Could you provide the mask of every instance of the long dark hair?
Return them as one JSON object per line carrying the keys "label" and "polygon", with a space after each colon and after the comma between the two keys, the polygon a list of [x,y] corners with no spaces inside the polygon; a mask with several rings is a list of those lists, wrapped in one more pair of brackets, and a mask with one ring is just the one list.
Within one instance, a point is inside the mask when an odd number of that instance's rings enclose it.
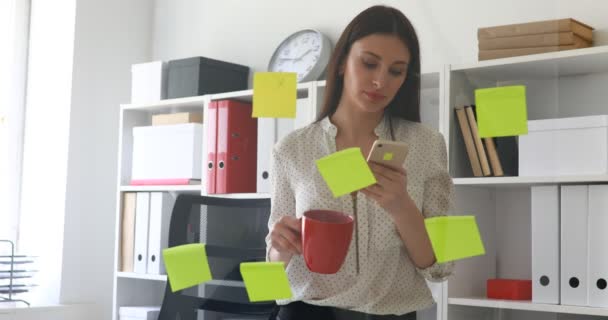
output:
{"label": "long dark hair", "polygon": [[[344,64],[353,43],[362,38],[372,34],[385,34],[397,36],[406,46],[409,50],[411,57],[407,70],[407,77],[393,99],[385,109],[385,116],[400,118],[420,123],[420,52],[418,39],[414,27],[401,11],[387,6],[373,6],[359,13],[348,25],[340,37],[334,49],[328,66],[325,93],[322,110],[317,119],[319,121],[328,116],[332,116],[336,111],[344,86],[343,75],[340,75],[340,66]],[[393,134],[392,121],[389,122],[391,133]]]}

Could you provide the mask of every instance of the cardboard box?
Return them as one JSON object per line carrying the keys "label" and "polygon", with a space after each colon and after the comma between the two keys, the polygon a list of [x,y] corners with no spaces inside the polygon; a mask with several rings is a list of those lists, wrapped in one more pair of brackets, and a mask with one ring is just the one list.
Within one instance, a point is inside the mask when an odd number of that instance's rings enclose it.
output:
{"label": "cardboard box", "polygon": [[189,58],[169,61],[168,66],[168,98],[177,98],[194,96],[243,90],[247,89],[249,73],[249,67],[232,63],[212,59],[203,57],[193,57]]}
{"label": "cardboard box", "polygon": [[201,180],[202,162],[203,132],[203,125],[196,123],[157,126],[137,127],[133,128],[132,184],[140,185],[147,184],[146,181],[152,181],[156,184],[188,184],[178,181]]}
{"label": "cardboard box", "polygon": [[202,113],[188,112],[180,112],[182,113],[161,114],[157,114],[152,116],[152,126],[167,125],[177,124],[194,123],[203,123],[203,117]]}
{"label": "cardboard box", "polygon": [[519,136],[519,176],[552,176],[575,175],[592,175],[608,173],[608,115],[591,116],[528,121],[528,134]]}
{"label": "cardboard box", "polygon": [[131,103],[135,104],[155,102],[167,98],[167,78],[168,74],[167,63],[160,61],[151,62],[132,65],[131,70],[132,74],[131,93]]}

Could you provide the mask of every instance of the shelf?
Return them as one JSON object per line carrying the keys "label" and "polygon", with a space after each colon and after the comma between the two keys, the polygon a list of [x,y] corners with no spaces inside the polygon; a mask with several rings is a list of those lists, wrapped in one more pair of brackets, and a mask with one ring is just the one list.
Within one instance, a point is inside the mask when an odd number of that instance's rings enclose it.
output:
{"label": "shelf", "polygon": [[558,305],[533,303],[530,301],[497,300],[484,298],[448,298],[448,304],[452,305],[493,308],[531,311],[574,314],[602,316],[608,316],[608,309],[604,308],[600,308]]}
{"label": "shelf", "polygon": [[141,274],[129,272],[117,272],[117,277],[120,278],[137,279],[146,280],[163,281],[167,281],[167,276],[165,275],[145,274]]}
{"label": "shelf", "polygon": [[608,174],[606,175],[584,175],[562,176],[532,177],[496,177],[462,178],[454,178],[453,181],[456,186],[476,186],[485,187],[489,186],[502,187],[521,187],[537,185],[556,184],[592,183],[601,183],[608,182]]}
{"label": "shelf", "polygon": [[213,197],[225,198],[234,199],[269,199],[271,194],[267,193],[234,193],[232,194],[203,194],[204,196]]}
{"label": "shelf", "polygon": [[[167,275],[142,274],[135,273],[129,272],[117,272],[117,278],[132,279],[147,280],[167,282]],[[243,282],[239,281],[229,280],[212,280],[205,282],[205,284],[216,285],[228,286],[233,287],[245,287]]]}
{"label": "shelf", "polygon": [[126,192],[179,192],[200,194],[202,190],[202,185],[160,185],[158,186],[121,186],[119,191]]}
{"label": "shelf", "polygon": [[120,106],[124,110],[129,110],[153,112],[190,112],[195,111],[202,112],[204,108],[204,103],[208,96],[194,96],[192,97],[187,97],[181,98],[160,100],[160,101],[141,104],[124,104]]}
{"label": "shelf", "polygon": [[584,74],[608,72],[608,46],[600,46],[595,47],[538,54],[483,61],[471,64],[455,65],[451,67],[451,71],[456,71],[463,72],[468,76],[482,78],[487,80],[500,81],[540,78],[553,78],[563,76],[570,76]]}
{"label": "shelf", "polygon": [[[218,100],[229,99],[234,99],[247,102],[252,102],[253,96],[253,89],[248,89],[250,90],[246,90],[231,92],[210,95],[210,101]],[[297,98],[299,99],[308,97],[309,90],[314,82],[306,82],[297,84]]]}
{"label": "shelf", "polygon": [[[439,72],[430,72],[428,73],[423,73],[421,79],[421,89],[436,89],[439,87],[439,83],[440,79]],[[318,87],[324,88],[326,85],[326,80],[316,81],[317,88]]]}
{"label": "shelf", "polygon": [[235,199],[265,199],[270,198],[270,193],[242,193],[220,194],[207,194],[203,193],[203,186],[199,185],[160,185],[158,186],[121,186],[120,189],[121,192],[181,192],[191,194],[197,194],[210,197],[215,197]]}

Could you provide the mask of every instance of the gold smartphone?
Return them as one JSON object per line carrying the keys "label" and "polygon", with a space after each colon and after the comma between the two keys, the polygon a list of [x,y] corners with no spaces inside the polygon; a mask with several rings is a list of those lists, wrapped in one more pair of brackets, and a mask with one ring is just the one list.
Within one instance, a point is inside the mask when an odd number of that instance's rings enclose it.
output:
{"label": "gold smartphone", "polygon": [[373,145],[371,150],[367,158],[367,162],[374,162],[391,167],[396,168],[402,168],[408,153],[408,147],[406,143],[401,142],[386,140],[376,140]]}

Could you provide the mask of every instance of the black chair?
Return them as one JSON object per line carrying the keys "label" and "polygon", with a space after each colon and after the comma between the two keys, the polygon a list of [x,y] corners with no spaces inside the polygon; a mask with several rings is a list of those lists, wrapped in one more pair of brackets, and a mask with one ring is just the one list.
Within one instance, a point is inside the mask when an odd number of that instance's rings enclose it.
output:
{"label": "black chair", "polygon": [[[232,199],[191,195],[178,195],[172,213],[169,230],[169,247],[193,243],[205,243],[212,276],[215,281],[200,286],[172,292],[168,281],[159,317],[160,320],[232,319],[251,319],[267,319],[276,307],[275,302],[249,303],[239,270],[240,262],[264,261],[266,255],[264,238],[268,231],[267,222],[270,211],[270,199]],[[204,317],[198,317],[202,313]]]}

